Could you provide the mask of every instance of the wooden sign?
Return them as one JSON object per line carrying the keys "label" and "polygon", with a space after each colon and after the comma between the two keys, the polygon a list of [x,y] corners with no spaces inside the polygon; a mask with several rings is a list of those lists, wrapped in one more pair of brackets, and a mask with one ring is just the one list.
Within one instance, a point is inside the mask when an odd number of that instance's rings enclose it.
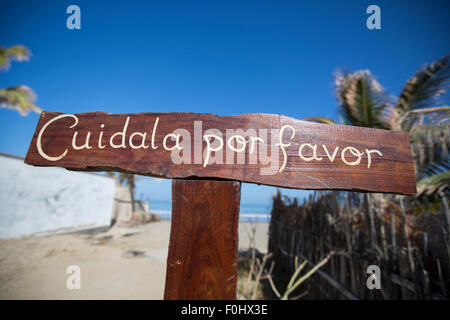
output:
{"label": "wooden sign", "polygon": [[219,116],[211,114],[174,113],[111,114],[100,112],[76,114],[65,114],[43,111],[31,142],[25,162],[37,166],[59,166],[75,170],[120,171],[165,178],[215,178],[301,189],[335,189],[412,194],[416,192],[415,174],[407,133],[339,125],[320,124],[298,120],[280,115],[252,114],[229,116]]}
{"label": "wooden sign", "polygon": [[412,194],[416,192],[415,175],[407,133],[337,125],[327,125],[302,121],[279,115],[253,114],[230,116],[219,116],[211,114],[175,113],[109,114],[101,112],[78,114],[43,112],[31,142],[25,163],[38,166],[59,166],[74,170],[121,171],[157,177],[173,178],[171,232],[166,274],[165,299],[234,299],[236,295],[238,239],[237,235],[240,194],[240,181],[293,188],[312,189],[339,189]]}

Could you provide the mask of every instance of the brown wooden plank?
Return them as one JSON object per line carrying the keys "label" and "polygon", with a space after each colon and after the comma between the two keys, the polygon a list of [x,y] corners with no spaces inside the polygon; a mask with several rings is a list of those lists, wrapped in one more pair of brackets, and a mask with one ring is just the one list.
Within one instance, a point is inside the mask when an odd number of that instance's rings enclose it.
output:
{"label": "brown wooden plank", "polygon": [[[55,120],[61,113],[43,112],[31,142],[25,163],[38,166],[59,166],[79,170],[105,170],[124,171],[145,175],[169,178],[185,178],[194,177],[227,179],[292,188],[311,189],[337,189],[414,194],[416,190],[414,168],[407,133],[348,126],[311,123],[279,115],[253,114],[230,116],[219,116],[211,114],[177,113],[110,114],[99,112],[63,116]],[[166,150],[162,145],[166,139],[166,148],[174,148],[176,138],[172,142],[172,133],[181,135],[179,146],[183,152]],[[84,146],[88,132],[90,131],[89,148],[75,150],[72,145],[73,136],[76,132],[76,146]],[[216,152],[210,151],[221,138],[224,147]],[[63,156],[58,161],[49,157]],[[38,138],[41,131],[42,136],[39,144]],[[219,139],[207,135],[215,134]],[[208,150],[208,141],[212,146]]]}
{"label": "brown wooden plank", "polygon": [[164,299],[235,299],[236,295],[238,238],[238,222],[240,195],[240,182],[232,181],[198,180],[182,180],[174,179],[172,183],[172,212],[171,229]]}

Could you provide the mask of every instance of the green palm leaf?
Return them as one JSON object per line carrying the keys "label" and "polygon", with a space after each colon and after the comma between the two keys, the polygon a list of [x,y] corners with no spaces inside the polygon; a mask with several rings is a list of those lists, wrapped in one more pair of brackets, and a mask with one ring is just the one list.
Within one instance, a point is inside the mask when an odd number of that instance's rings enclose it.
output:
{"label": "green palm leaf", "polygon": [[410,137],[412,153],[415,161],[418,180],[450,170],[450,156],[449,152],[450,144],[450,107],[431,108],[421,110],[425,111],[419,113],[411,112],[414,118],[410,127],[409,133]]}
{"label": "green palm leaf", "polygon": [[327,117],[308,117],[304,119],[306,121],[318,123],[329,124],[335,124],[337,123],[333,120]]}
{"label": "green palm leaf", "polygon": [[339,72],[335,73],[335,92],[339,105],[339,112],[345,121],[351,125],[375,128],[386,129],[388,128],[387,122],[384,115],[388,102],[384,90],[371,74],[369,70],[360,70],[353,73]]}
{"label": "green palm leaf", "polygon": [[16,45],[8,48],[1,46],[0,47],[0,70],[2,69],[6,70],[9,68],[11,60],[20,61],[28,61],[31,55],[30,51],[24,46],[22,45]]}
{"label": "green palm leaf", "polygon": [[40,108],[34,104],[36,97],[32,89],[26,86],[22,85],[22,86],[11,87],[11,88],[0,89],[0,107],[8,108],[16,110],[22,115],[25,115],[32,111],[39,113],[42,112]]}
{"label": "green palm leaf", "polygon": [[448,171],[426,177],[422,179],[417,182],[417,196],[427,196],[429,197],[435,195],[441,191],[446,189],[450,183],[450,171]]}
{"label": "green palm leaf", "polygon": [[423,108],[432,108],[442,104],[440,98],[448,89],[450,85],[450,55],[423,66],[407,81],[397,101],[391,123],[394,130],[402,130],[409,131],[408,122],[404,120],[409,116],[409,112]]}

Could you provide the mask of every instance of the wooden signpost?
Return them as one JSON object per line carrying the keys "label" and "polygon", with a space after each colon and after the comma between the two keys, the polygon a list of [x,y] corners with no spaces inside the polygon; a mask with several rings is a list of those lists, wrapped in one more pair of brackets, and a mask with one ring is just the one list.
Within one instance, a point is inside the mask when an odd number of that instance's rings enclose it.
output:
{"label": "wooden signpost", "polygon": [[211,114],[173,113],[111,114],[101,112],[77,114],[42,112],[24,163],[37,166],[59,166],[74,170],[105,171],[118,171],[173,179],[172,192],[172,221],[166,280],[165,299],[234,299],[236,291],[237,247],[237,232],[240,195],[240,182],[245,182],[300,189],[333,189],[412,194],[416,192],[414,168],[407,133],[348,126],[311,123],[279,115],[253,114],[230,116],[219,116]]}

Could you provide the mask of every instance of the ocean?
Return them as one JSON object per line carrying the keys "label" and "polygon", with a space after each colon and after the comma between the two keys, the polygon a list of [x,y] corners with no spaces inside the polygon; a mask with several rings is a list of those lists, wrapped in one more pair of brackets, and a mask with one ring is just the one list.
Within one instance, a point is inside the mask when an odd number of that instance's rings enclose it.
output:
{"label": "ocean", "polygon": [[[239,221],[270,222],[270,213],[271,209],[270,205],[252,204],[241,204],[240,207]],[[154,200],[150,202],[150,212],[158,215],[164,220],[171,220],[171,201],[158,201]]]}

